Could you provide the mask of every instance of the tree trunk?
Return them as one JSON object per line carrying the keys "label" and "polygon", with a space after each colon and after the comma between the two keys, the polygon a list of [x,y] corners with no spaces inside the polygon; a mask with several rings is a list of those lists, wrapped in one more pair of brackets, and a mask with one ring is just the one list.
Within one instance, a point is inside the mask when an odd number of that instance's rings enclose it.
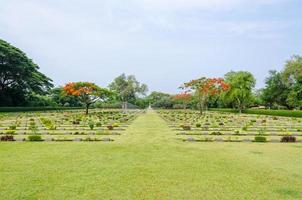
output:
{"label": "tree trunk", "polygon": [[86,108],[85,115],[88,115],[89,113],[89,108],[90,104],[86,104]]}
{"label": "tree trunk", "polygon": [[204,114],[203,113],[203,109],[201,96],[199,94],[199,107],[200,115]]}
{"label": "tree trunk", "polygon": [[127,106],[128,103],[124,101],[123,100],[122,107],[123,111],[126,111],[128,108],[128,104]]}
{"label": "tree trunk", "polygon": [[239,98],[237,98],[238,108],[239,113],[241,114],[242,112],[242,106],[241,102]]}

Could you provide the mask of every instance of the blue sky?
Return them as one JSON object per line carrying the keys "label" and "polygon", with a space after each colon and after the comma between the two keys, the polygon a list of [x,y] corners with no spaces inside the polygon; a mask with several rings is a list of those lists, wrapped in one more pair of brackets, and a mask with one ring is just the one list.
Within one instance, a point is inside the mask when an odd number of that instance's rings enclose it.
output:
{"label": "blue sky", "polygon": [[161,91],[175,93],[183,82],[203,76],[214,77],[220,77],[230,70],[246,70],[252,72],[257,80],[257,88],[262,87],[269,70],[282,70],[285,61],[295,54],[302,54],[302,1],[298,0],[151,0],[88,0],[84,1],[74,0],[67,1],[55,0],[0,0],[0,37],[23,50],[41,67],[41,71],[53,79],[55,84],[59,85],[71,81],[92,81],[104,87],[108,85],[112,79],[124,72],[136,75],[139,80],[148,84],[150,90]]}

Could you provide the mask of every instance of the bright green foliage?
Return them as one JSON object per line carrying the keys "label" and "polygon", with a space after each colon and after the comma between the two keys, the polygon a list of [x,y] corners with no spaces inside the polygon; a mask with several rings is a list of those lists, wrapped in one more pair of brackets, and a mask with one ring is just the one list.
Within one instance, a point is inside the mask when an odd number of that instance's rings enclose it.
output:
{"label": "bright green foliage", "polygon": [[29,137],[28,135],[28,140],[31,141],[42,141],[42,137],[39,135],[30,135]]}
{"label": "bright green foliage", "polygon": [[230,103],[237,108],[240,112],[248,106],[252,100],[252,89],[254,88],[256,81],[251,73],[249,72],[242,71],[236,72],[231,71],[225,75],[225,79],[228,84],[230,84],[230,88],[223,96],[225,101]]}
{"label": "bright green foliage", "polygon": [[266,80],[266,86],[263,90],[262,93],[262,97],[263,101],[267,103],[267,105],[271,107],[286,106],[286,102],[289,91],[289,87],[287,85],[284,81],[283,76],[281,72],[274,71],[270,71],[269,73],[269,77]]}
{"label": "bright green foliage", "polygon": [[92,131],[94,128],[95,124],[93,120],[90,120],[88,124],[89,127]]}
{"label": "bright green foliage", "polygon": [[268,139],[264,136],[258,135],[260,136],[255,136],[255,137],[254,141],[257,142],[266,142],[267,140]]}
{"label": "bright green foliage", "polygon": [[286,82],[290,88],[290,93],[289,91],[287,102],[290,107],[301,109],[302,107],[302,57],[300,56],[294,56],[291,60],[287,61],[283,75],[284,77]]}

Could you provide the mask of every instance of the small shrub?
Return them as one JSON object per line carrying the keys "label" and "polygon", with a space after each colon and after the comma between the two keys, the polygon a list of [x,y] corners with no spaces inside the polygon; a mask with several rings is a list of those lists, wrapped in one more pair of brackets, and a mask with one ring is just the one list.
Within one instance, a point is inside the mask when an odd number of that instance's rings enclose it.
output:
{"label": "small shrub", "polygon": [[31,126],[35,126],[37,124],[33,121],[32,121],[28,124]]}
{"label": "small shrub", "polygon": [[93,130],[94,128],[94,122],[93,121],[89,121],[89,123],[88,124],[90,129]]}
{"label": "small shrub", "polygon": [[197,128],[200,128],[201,126],[200,122],[199,124],[198,122],[196,125]]}
{"label": "small shrub", "polygon": [[264,136],[258,135],[259,136],[255,136],[254,141],[257,142],[266,142],[267,140],[268,139]]}
{"label": "small shrub", "polygon": [[245,125],[242,129],[243,131],[247,131],[248,129],[247,125],[246,127]]}
{"label": "small shrub", "polygon": [[97,122],[96,125],[96,127],[101,127],[102,125],[102,123],[101,122]]}
{"label": "small shrub", "polygon": [[29,137],[28,135],[28,140],[31,141],[42,141],[42,137],[39,135],[30,135]]}
{"label": "small shrub", "polygon": [[113,126],[114,127],[116,128],[120,126],[119,125],[118,123],[114,123]]}
{"label": "small shrub", "polygon": [[17,126],[14,124],[12,125],[10,125],[9,128],[11,130],[16,130]]}
{"label": "small shrub", "polygon": [[218,131],[213,131],[215,132],[211,132],[210,135],[222,135],[224,134]]}
{"label": "small shrub", "polygon": [[296,137],[288,135],[286,136],[284,136],[281,138],[281,142],[287,143],[290,142],[296,142]]}
{"label": "small shrub", "polygon": [[14,141],[14,137],[11,135],[4,135],[6,136],[1,136],[0,139],[0,141]]}
{"label": "small shrub", "polygon": [[182,126],[183,130],[188,131],[192,130],[191,129],[191,126],[188,125],[184,125]]}
{"label": "small shrub", "polygon": [[112,125],[108,125],[107,128],[109,130],[113,130],[114,128],[114,126]]}
{"label": "small shrub", "polygon": [[15,134],[15,130],[7,130],[6,129],[5,134],[10,135],[14,135]]}

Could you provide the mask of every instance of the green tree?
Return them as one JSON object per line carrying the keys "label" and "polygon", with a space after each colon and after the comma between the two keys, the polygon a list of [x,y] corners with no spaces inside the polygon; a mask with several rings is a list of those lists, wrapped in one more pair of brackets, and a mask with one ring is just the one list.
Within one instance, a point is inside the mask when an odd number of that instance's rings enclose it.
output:
{"label": "green tree", "polygon": [[224,100],[233,104],[233,106],[237,108],[240,113],[241,113],[243,109],[244,109],[251,103],[252,99],[252,89],[254,88],[256,81],[252,74],[250,72],[240,71],[236,72],[233,71],[229,72],[225,75],[225,81],[230,85],[230,89],[225,93],[223,94]]}
{"label": "green tree", "polygon": [[127,75],[123,74],[114,79],[114,80],[109,86],[110,90],[111,90],[118,94],[118,96],[120,100],[123,104],[123,109],[127,109],[127,105],[129,101],[134,100],[140,95],[145,95],[148,90],[148,88],[146,84],[142,84],[136,80],[135,76],[133,75],[125,76]]}
{"label": "green tree", "polygon": [[171,98],[171,95],[166,93],[161,92],[153,91],[147,98],[150,105],[153,106],[153,104],[157,104],[157,102],[162,101],[162,99]]}
{"label": "green tree", "polygon": [[104,88],[100,88],[100,87],[93,83],[85,82],[73,82],[65,85],[63,89],[67,96],[68,95],[74,96],[76,97],[85,105],[86,109],[86,110],[85,114],[88,115],[89,106],[99,100],[104,100],[109,97],[112,93],[108,90]]}
{"label": "green tree", "polygon": [[152,104],[152,107],[157,108],[163,108],[168,109],[173,108],[174,102],[170,96],[163,96],[163,97],[159,99]]}
{"label": "green tree", "polygon": [[262,92],[261,98],[265,104],[271,107],[286,106],[287,106],[286,102],[288,97],[289,89],[288,85],[286,84],[284,80],[283,75],[281,72],[274,71],[270,71],[269,73],[269,77],[266,78],[266,85]]}
{"label": "green tree", "polygon": [[64,91],[63,87],[57,87],[55,88],[54,88],[49,91],[49,95],[56,104],[60,106],[73,107],[78,107],[82,106],[82,104],[79,99],[75,96],[71,95],[66,96],[64,92]]}
{"label": "green tree", "polygon": [[291,59],[286,62],[285,68],[283,73],[283,77],[285,81],[285,82],[290,89],[287,100],[288,105],[294,108],[302,109],[302,57],[300,56],[293,56]]}
{"label": "green tree", "polygon": [[0,106],[18,106],[23,103],[24,105],[26,102],[26,97],[33,93],[38,94],[43,94],[52,87],[53,87],[51,79],[46,76],[42,73],[38,71],[39,69],[38,65],[26,56],[26,54],[19,49],[11,45],[5,41],[0,39]]}
{"label": "green tree", "polygon": [[195,93],[195,100],[197,97],[200,113],[201,114],[202,114],[204,109],[208,107],[208,103],[210,98],[214,96],[217,96],[217,94],[220,94],[228,90],[230,86],[221,78],[209,78],[201,77],[201,78],[193,80],[189,81],[191,82],[184,83],[184,86],[179,87],[182,89],[188,90]]}
{"label": "green tree", "polygon": [[295,56],[294,56],[289,60],[286,62],[285,68],[283,74],[283,76],[285,80],[287,83],[288,84],[302,83],[302,57],[297,55]]}

